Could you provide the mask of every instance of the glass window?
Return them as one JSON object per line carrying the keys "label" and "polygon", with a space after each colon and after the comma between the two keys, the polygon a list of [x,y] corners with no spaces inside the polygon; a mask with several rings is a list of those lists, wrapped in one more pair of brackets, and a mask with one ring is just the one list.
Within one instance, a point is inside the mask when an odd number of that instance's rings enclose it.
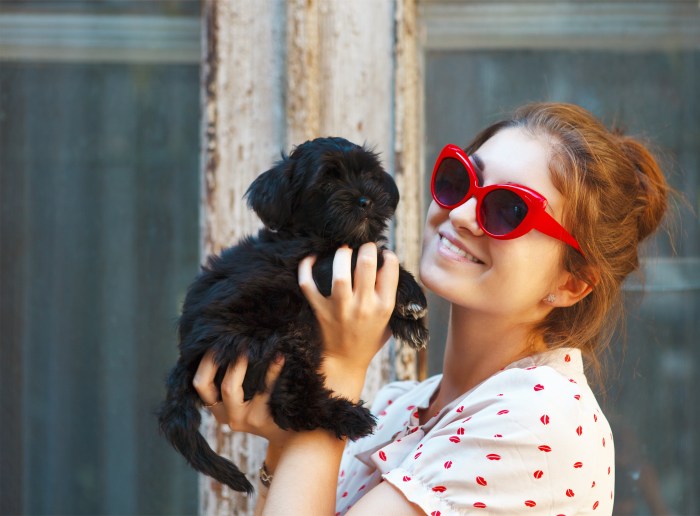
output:
{"label": "glass window", "polygon": [[[549,2],[487,3],[424,2],[422,11],[427,29],[424,72],[426,155],[425,169],[430,172],[437,153],[446,142],[464,145],[483,127],[504,117],[511,109],[526,102],[543,100],[572,102],[584,106],[610,124],[615,124],[653,143],[674,187],[684,195],[687,202],[678,204],[671,214],[673,240],[662,232],[648,246],[642,274],[626,283],[626,335],[616,338],[616,352],[608,366],[607,391],[600,396],[614,429],[617,454],[616,514],[700,514],[700,407],[694,398],[694,378],[700,365],[700,226],[694,212],[700,205],[700,96],[700,13],[696,2],[624,2],[624,8],[599,2]],[[444,341],[447,306],[439,299],[431,298],[431,335],[436,345]],[[433,344],[428,357],[430,375],[440,370],[442,350]],[[429,202],[428,176],[425,199]]]}
{"label": "glass window", "polygon": [[55,2],[4,2],[0,9],[0,277],[2,344],[0,348],[0,492],[0,514],[191,514],[197,512],[197,476],[158,433],[155,411],[164,396],[164,378],[177,357],[175,325],[186,287],[197,272],[199,260],[199,135],[200,121],[198,1],[143,2],[139,1]]}

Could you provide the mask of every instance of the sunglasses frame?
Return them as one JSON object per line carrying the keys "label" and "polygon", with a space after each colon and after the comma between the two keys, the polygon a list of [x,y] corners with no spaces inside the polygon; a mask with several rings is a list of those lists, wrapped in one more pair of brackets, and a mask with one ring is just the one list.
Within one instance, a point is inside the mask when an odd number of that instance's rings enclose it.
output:
{"label": "sunglasses frame", "polygon": [[[583,256],[583,252],[575,238],[545,210],[548,203],[546,198],[537,192],[525,186],[513,183],[497,184],[481,187],[478,183],[478,177],[470,160],[462,148],[453,144],[448,144],[442,150],[435,163],[431,179],[431,194],[436,203],[444,209],[452,210],[463,204],[473,197],[476,199],[476,216],[479,227],[489,236],[495,239],[503,240],[514,239],[524,235],[533,229],[559,240],[572,247]],[[487,230],[483,223],[481,209],[483,200],[487,195],[496,190],[505,190],[514,193],[524,201],[528,210],[526,216],[518,226],[511,231],[503,235],[494,234]],[[443,203],[438,197],[435,187],[435,182],[438,170],[443,161],[449,158],[455,159],[464,166],[468,177],[469,187],[465,196],[458,202],[450,205]]]}

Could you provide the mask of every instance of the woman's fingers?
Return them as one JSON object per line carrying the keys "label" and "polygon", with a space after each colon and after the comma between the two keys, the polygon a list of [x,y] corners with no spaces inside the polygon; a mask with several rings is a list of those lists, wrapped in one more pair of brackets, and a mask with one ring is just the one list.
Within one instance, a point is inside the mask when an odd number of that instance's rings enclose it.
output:
{"label": "woman's fingers", "polygon": [[376,281],[376,290],[379,297],[385,306],[389,311],[393,311],[396,300],[396,295],[399,279],[399,261],[397,255],[390,251],[386,250],[382,252],[384,261],[382,268],[378,271]]}
{"label": "woman's fingers", "polygon": [[369,243],[361,246],[358,251],[355,273],[354,292],[360,296],[360,302],[365,302],[369,296],[373,295],[375,291],[375,287],[377,276],[377,248],[375,243]]}
{"label": "woman's fingers", "polygon": [[265,391],[255,393],[252,399],[245,401],[243,385],[248,365],[248,357],[242,356],[228,368],[221,385],[223,404],[217,405],[211,408],[212,412],[220,422],[228,424],[232,430],[246,432],[261,436],[268,439],[279,438],[281,430],[274,422],[270,413],[269,404],[270,394],[281,371],[284,363],[283,357],[271,362],[266,373],[265,382]]}
{"label": "woman's fingers", "polygon": [[319,292],[314,280],[312,271],[314,263],[316,262],[316,256],[310,255],[301,260],[298,267],[298,282],[302,292],[313,308],[316,307],[319,302],[324,299],[323,295]]}
{"label": "woman's fingers", "polygon": [[351,248],[346,246],[342,246],[336,251],[333,263],[333,274],[331,294],[332,297],[343,299],[352,296],[353,291],[352,278],[352,256],[353,252]]}
{"label": "woman's fingers", "polygon": [[220,400],[219,392],[214,383],[214,380],[218,367],[214,360],[214,354],[213,350],[209,350],[204,355],[200,363],[193,379],[193,385],[204,405],[211,405]]}
{"label": "woman's fingers", "polygon": [[248,358],[243,354],[233,363],[229,367],[222,381],[221,388],[223,402],[229,412],[235,412],[244,401],[243,384],[248,365]]}

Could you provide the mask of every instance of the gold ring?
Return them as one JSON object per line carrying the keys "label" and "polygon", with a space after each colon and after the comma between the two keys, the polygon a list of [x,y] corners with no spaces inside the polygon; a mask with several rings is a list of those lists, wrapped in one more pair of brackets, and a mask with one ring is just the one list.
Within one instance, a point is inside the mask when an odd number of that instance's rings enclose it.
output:
{"label": "gold ring", "polygon": [[223,402],[221,401],[223,400],[218,400],[211,404],[208,404],[203,402],[203,406],[206,408],[211,408]]}

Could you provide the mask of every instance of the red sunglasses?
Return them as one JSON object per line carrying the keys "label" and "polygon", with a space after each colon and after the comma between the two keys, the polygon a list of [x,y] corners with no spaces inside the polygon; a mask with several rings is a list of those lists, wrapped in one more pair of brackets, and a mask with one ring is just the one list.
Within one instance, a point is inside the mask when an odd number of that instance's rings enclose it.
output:
{"label": "red sunglasses", "polygon": [[432,196],[440,207],[451,210],[465,203],[472,197],[476,198],[477,223],[486,234],[495,239],[515,239],[534,229],[564,242],[574,248],[583,256],[583,253],[577,241],[545,210],[547,203],[546,198],[530,188],[515,184],[496,184],[483,187],[479,186],[477,175],[470,160],[464,151],[456,145],[448,144],[442,150],[435,164],[431,181]]}

